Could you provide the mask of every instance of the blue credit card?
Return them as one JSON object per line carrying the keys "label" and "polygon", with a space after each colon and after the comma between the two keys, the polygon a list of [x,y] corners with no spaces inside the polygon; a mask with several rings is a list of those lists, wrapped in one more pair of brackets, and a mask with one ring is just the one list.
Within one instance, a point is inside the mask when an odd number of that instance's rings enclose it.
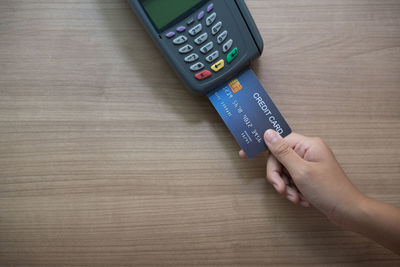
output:
{"label": "blue credit card", "polygon": [[250,68],[227,83],[208,94],[210,100],[229,129],[234,136],[236,140],[249,158],[253,157],[266,150],[267,146],[264,142],[263,136],[266,130],[273,129],[279,133],[283,138],[291,133],[291,129],[261,84],[254,72]]}

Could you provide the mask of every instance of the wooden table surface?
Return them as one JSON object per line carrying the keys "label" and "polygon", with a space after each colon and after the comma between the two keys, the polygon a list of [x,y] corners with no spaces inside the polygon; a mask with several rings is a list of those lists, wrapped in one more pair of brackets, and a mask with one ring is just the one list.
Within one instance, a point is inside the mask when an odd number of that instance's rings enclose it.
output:
{"label": "wooden table surface", "polygon": [[[188,93],[162,58],[124,0],[0,0],[0,266],[68,266],[97,265],[107,266],[182,265],[353,265],[400,266],[400,257],[361,236],[336,227],[315,210],[297,207],[279,197],[265,180],[265,154],[251,160],[242,160],[237,157],[238,146],[208,100]],[[400,0],[247,0],[248,5],[265,40],[264,54],[253,66],[260,79],[295,131],[324,138],[331,146],[351,180],[370,196],[400,207]]]}

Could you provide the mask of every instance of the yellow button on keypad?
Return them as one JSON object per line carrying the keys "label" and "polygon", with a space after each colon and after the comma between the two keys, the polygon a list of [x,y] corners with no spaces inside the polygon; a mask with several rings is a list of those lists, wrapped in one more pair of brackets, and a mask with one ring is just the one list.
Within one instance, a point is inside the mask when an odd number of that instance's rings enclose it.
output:
{"label": "yellow button on keypad", "polygon": [[222,59],[216,63],[215,64],[211,66],[211,69],[215,72],[217,72],[224,68],[224,65],[225,63],[223,59]]}

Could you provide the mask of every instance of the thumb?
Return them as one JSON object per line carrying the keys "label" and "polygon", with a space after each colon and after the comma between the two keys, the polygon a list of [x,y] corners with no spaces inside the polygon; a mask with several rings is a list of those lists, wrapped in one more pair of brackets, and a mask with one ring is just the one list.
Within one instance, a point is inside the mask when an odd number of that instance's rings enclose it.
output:
{"label": "thumb", "polygon": [[300,168],[304,163],[304,161],[290,146],[276,131],[272,130],[267,130],[264,135],[264,140],[270,151],[275,157],[292,175],[298,172]]}

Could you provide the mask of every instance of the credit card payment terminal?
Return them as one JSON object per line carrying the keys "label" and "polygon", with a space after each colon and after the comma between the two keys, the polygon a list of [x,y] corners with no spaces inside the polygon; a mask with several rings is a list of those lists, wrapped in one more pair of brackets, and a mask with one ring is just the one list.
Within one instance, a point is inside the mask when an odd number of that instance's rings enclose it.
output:
{"label": "credit card payment terminal", "polygon": [[128,0],[142,23],[172,67],[188,89],[199,95],[204,95],[209,93],[219,85],[225,82],[249,66],[252,61],[261,55],[263,48],[262,38],[244,1],[245,0]]}

